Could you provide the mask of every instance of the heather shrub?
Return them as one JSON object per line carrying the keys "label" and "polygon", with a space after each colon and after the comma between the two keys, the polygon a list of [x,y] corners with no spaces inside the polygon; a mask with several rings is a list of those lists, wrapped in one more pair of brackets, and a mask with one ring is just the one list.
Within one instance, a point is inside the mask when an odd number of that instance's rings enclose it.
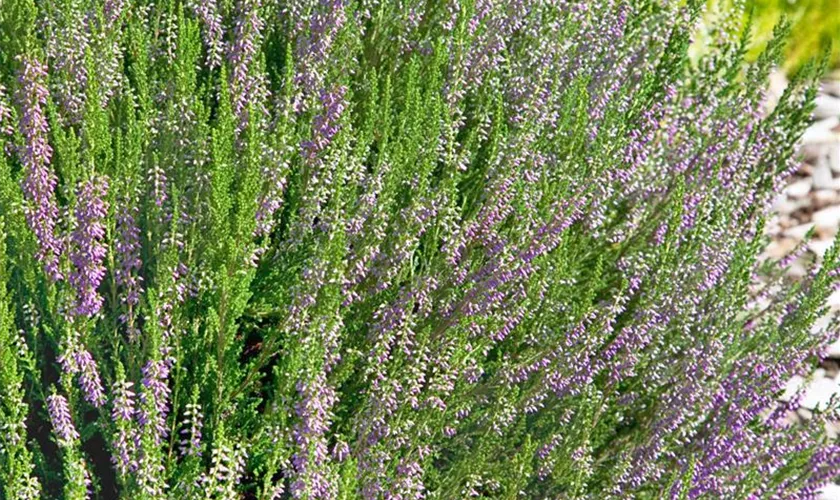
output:
{"label": "heather shrub", "polygon": [[840,248],[834,248],[799,282],[783,278],[788,261],[759,260],[769,205],[794,167],[793,149],[808,120],[820,64],[805,64],[772,111],[764,105],[763,83],[784,49],[784,28],[754,63],[744,63],[750,36],[728,36],[738,10],[711,32],[709,49],[694,63],[687,53],[704,2],[437,1],[5,0],[0,13],[0,127],[5,148],[0,158],[0,468],[1,498],[259,498],[679,498],[810,498],[838,473],[840,450],[822,432],[832,407],[797,425],[785,419],[802,394],[777,403],[788,378],[815,365],[837,326],[817,321],[839,280]]}

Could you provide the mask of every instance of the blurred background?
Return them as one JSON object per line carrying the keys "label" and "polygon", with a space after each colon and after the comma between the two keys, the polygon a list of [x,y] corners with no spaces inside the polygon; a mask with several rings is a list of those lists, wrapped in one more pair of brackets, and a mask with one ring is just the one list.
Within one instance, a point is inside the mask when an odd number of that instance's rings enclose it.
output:
{"label": "blurred background", "polygon": [[[749,58],[755,58],[766,44],[773,36],[774,28],[785,18],[791,25],[791,32],[782,69],[788,73],[795,70],[810,59],[821,55],[824,50],[830,50],[830,68],[837,69],[840,65],[840,0],[706,0],[707,7],[703,25],[706,27],[726,25],[729,32],[739,34],[749,18],[748,12],[752,12],[752,44],[749,54]],[[693,47],[695,53],[703,52],[705,33],[702,27]]]}
{"label": "blurred background", "polygon": [[820,52],[822,48],[831,45],[831,66],[836,69],[840,63],[840,0],[747,0],[747,8],[753,8],[755,13],[755,47],[753,53],[772,36],[773,28],[785,15],[792,24],[791,40],[788,44],[784,70],[792,70]]}
{"label": "blurred background", "polygon": [[[835,236],[840,230],[840,0],[708,0],[704,21],[695,35],[692,51],[695,57],[705,53],[704,48],[713,37],[728,36],[739,37],[749,17],[745,12],[752,12],[752,43],[747,56],[753,60],[773,36],[775,26],[785,19],[789,22],[791,31],[783,62],[771,76],[768,105],[772,105],[785,89],[790,75],[811,59],[829,53],[828,70],[820,86],[813,115],[814,121],[803,136],[795,172],[773,206],[774,214],[765,228],[768,244],[764,257],[771,260],[781,259],[802,246],[806,248],[786,271],[787,279],[795,282],[803,277],[812,263],[820,260],[833,243]],[[804,373],[792,379],[781,398],[785,402],[804,386],[805,394],[798,408],[789,415],[792,421],[809,420],[816,411],[827,407],[834,398],[840,398],[840,331],[830,347],[826,357],[813,373]],[[819,500],[840,500],[840,484],[831,484],[820,493]],[[827,434],[840,440],[840,422],[832,419],[827,422]],[[829,297],[827,306],[834,312],[840,311],[840,289]],[[817,329],[828,324],[830,316],[826,315],[818,321]],[[813,238],[805,238],[813,227]]]}
{"label": "blurred background", "polygon": [[[787,277],[793,281],[800,279],[814,260],[820,260],[831,245],[840,228],[840,0],[709,0],[704,26],[711,26],[722,21],[731,33],[739,33],[749,16],[739,14],[742,10],[753,13],[752,46],[748,55],[753,60],[773,36],[774,27],[785,18],[792,26],[783,64],[771,75],[770,90],[771,102],[783,92],[789,75],[812,58],[819,58],[828,50],[829,66],[819,91],[813,116],[814,122],[804,134],[796,171],[772,208],[775,213],[767,226],[768,245],[765,257],[773,260],[781,258],[802,245],[810,228],[814,228],[813,238],[803,243],[807,250],[788,268]],[[805,395],[798,409],[790,415],[792,421],[810,419],[815,411],[826,407],[834,397],[840,397],[840,333],[815,373],[801,375],[790,381],[782,400],[787,400],[799,389],[806,385]],[[821,492],[819,500],[840,500],[840,485],[834,483]],[[826,429],[830,437],[840,439],[840,421],[829,421]],[[840,289],[829,297],[827,306],[834,311],[840,311]],[[704,40],[713,35],[701,27],[696,39],[698,53],[702,51]],[[820,319],[820,323],[826,324],[827,316]]]}

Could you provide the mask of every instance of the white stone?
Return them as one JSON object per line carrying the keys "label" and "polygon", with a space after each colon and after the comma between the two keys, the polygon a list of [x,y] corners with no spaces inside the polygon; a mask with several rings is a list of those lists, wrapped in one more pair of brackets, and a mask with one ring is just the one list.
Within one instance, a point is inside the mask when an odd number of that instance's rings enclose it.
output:
{"label": "white stone", "polygon": [[802,407],[812,410],[819,408],[825,409],[834,396],[840,394],[840,386],[836,380],[815,374],[814,379],[809,385],[804,394],[801,404]]}
{"label": "white stone", "polygon": [[832,310],[840,310],[840,290],[837,290],[830,295],[827,299],[827,305],[831,307]]}
{"label": "white stone", "polygon": [[840,80],[827,80],[821,83],[821,90],[826,93],[834,95],[836,97],[840,97]]}
{"label": "white stone", "polygon": [[809,249],[820,257],[822,258],[831,247],[833,244],[833,240],[812,240],[808,245]]}
{"label": "white stone", "polygon": [[835,97],[825,94],[816,96],[815,102],[816,106],[814,112],[814,118],[821,119],[840,116],[840,98]]}
{"label": "white stone", "polygon": [[773,109],[777,105],[779,100],[787,87],[789,82],[783,71],[775,70],[769,74],[768,99],[767,105],[769,109]]}
{"label": "white stone", "polygon": [[808,273],[807,269],[801,263],[797,261],[790,265],[787,271],[787,275],[795,279],[801,279],[805,277]]}
{"label": "white stone", "polygon": [[838,193],[833,189],[822,189],[814,192],[813,195],[815,201],[822,206],[832,204],[838,201]]}
{"label": "white stone", "polygon": [[838,340],[829,345],[827,349],[826,356],[829,358],[833,358],[837,359],[840,358],[840,338]]}
{"label": "white stone", "polygon": [[830,483],[822,488],[820,491],[819,498],[821,500],[840,500],[840,485]]}
{"label": "white stone", "polygon": [[[820,334],[824,332],[826,328],[830,326],[832,319],[832,315],[827,314],[818,318],[814,323],[811,328],[811,332],[815,334]],[[822,368],[818,368],[815,372],[821,375],[821,376],[825,376],[826,371]]]}
{"label": "white stone", "polygon": [[826,168],[835,173],[840,173],[840,141],[827,143],[816,145],[802,147],[807,150],[807,154],[812,162],[819,168]]}
{"label": "white stone", "polygon": [[834,205],[815,212],[811,217],[811,221],[817,226],[817,230],[824,232],[837,232],[837,228],[840,227],[840,205]]}
{"label": "white stone", "polygon": [[812,176],[813,186],[816,189],[831,189],[833,185],[833,180],[831,168],[827,162],[821,161],[816,165]]}
{"label": "white stone", "polygon": [[803,198],[802,198],[794,200],[789,200],[791,201],[795,204],[795,208],[794,211],[799,210],[799,209],[812,206],[812,201],[807,197]]}
{"label": "white stone", "polygon": [[810,192],[812,186],[812,182],[809,178],[805,178],[794,182],[790,184],[784,189],[784,193],[790,197],[795,198],[801,198],[805,196]]}
{"label": "white stone", "polygon": [[784,228],[781,223],[782,222],[777,215],[771,215],[771,217],[768,221],[765,227],[765,235],[771,236],[771,238],[777,235],[782,233]]}
{"label": "white stone", "polygon": [[822,144],[836,142],[840,139],[837,133],[832,130],[840,124],[840,118],[836,117],[832,117],[818,121],[813,124],[803,133],[802,140],[803,144]]}
{"label": "white stone", "polygon": [[768,256],[773,259],[781,259],[787,255],[797,247],[798,240],[791,238],[781,238],[770,242],[765,251]]}
{"label": "white stone", "polygon": [[840,422],[826,421],[825,428],[828,438],[833,440],[840,436]]}
{"label": "white stone", "polygon": [[840,227],[840,205],[834,205],[820,210],[812,214],[812,221],[821,232],[829,232],[836,233],[838,227]]}
{"label": "white stone", "polygon": [[787,383],[784,390],[783,394],[778,398],[782,401],[786,402],[791,400],[799,389],[802,387],[805,382],[804,378],[798,375],[794,375]]}
{"label": "white stone", "polygon": [[826,146],[824,154],[821,159],[826,162],[831,170],[836,173],[840,173],[840,141]]}
{"label": "white stone", "polygon": [[798,240],[802,240],[810,229],[815,225],[811,223],[806,223],[789,228],[784,231],[784,235]]}
{"label": "white stone", "polygon": [[[772,212],[784,215],[788,215],[794,212],[799,208],[799,204],[795,201],[791,200],[786,197],[782,196],[777,199],[772,208]],[[774,221],[778,227],[780,221]]]}

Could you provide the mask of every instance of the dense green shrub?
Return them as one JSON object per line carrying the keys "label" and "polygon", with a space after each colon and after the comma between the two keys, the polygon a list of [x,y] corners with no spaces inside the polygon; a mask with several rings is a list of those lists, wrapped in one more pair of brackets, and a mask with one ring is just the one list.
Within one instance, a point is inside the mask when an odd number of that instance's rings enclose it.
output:
{"label": "dense green shrub", "polygon": [[840,449],[823,436],[824,411],[804,425],[788,425],[784,414],[798,403],[776,403],[788,377],[813,367],[836,328],[814,326],[838,280],[839,248],[832,249],[804,280],[789,284],[782,275],[789,259],[759,263],[767,208],[795,165],[790,156],[809,116],[819,65],[805,64],[773,111],[764,110],[762,86],[784,48],[780,35],[752,65],[743,63],[750,38],[726,36],[726,20],[697,64],[688,64],[687,50],[704,2],[632,1],[234,0],[3,0],[0,16],[0,128],[5,146],[0,159],[0,484],[3,498],[539,498],[809,498],[839,471]]}

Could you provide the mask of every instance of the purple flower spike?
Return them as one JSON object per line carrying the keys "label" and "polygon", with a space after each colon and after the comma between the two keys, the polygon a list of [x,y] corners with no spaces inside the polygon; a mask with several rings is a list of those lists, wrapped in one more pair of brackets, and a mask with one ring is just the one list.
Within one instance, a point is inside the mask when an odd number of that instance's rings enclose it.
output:
{"label": "purple flower spike", "polygon": [[11,136],[14,132],[11,122],[12,112],[6,100],[6,88],[0,83],[0,134]]}
{"label": "purple flower spike", "polygon": [[260,0],[243,0],[240,5],[240,12],[234,30],[234,39],[229,56],[232,67],[231,82],[232,106],[238,121],[236,130],[237,134],[242,132],[250,120],[249,105],[253,105],[263,116],[267,116],[268,112],[264,104],[269,94],[264,75],[259,74],[253,67],[262,37],[264,22],[259,14]]}
{"label": "purple flower spike", "polygon": [[144,426],[152,425],[154,429],[156,442],[159,443],[167,436],[166,419],[168,412],[168,403],[170,392],[167,382],[169,371],[169,367],[166,361],[150,360],[142,369],[144,390],[141,396],[141,401],[146,404],[150,397],[153,398],[154,414],[150,415],[148,411],[141,410],[138,414],[138,422]]}
{"label": "purple flower spike", "polygon": [[112,413],[112,420],[115,422],[129,422],[133,419],[135,412],[135,406],[134,404],[135,394],[131,389],[133,385],[131,382],[124,381],[116,385],[114,392]]}
{"label": "purple flower spike", "polygon": [[56,175],[50,168],[52,149],[48,142],[48,125],[43,108],[47,103],[48,92],[44,84],[47,74],[47,67],[35,58],[24,57],[21,62],[21,72],[19,76],[20,87],[16,98],[21,109],[19,125],[25,143],[18,153],[25,172],[22,189],[26,200],[25,213],[27,222],[37,239],[40,246],[36,257],[44,265],[47,276],[54,282],[63,278],[59,266],[59,257],[62,251],[61,241],[55,233],[59,213],[54,194],[57,181]]}
{"label": "purple flower spike", "polygon": [[54,430],[59,439],[59,444],[68,445],[80,437],[74,426],[71,419],[67,401],[62,395],[54,394],[47,397],[47,407],[50,419]]}
{"label": "purple flower spike", "polygon": [[102,221],[107,216],[108,206],[104,199],[108,189],[108,184],[105,178],[85,182],[79,191],[75,213],[76,227],[71,236],[72,250],[70,258],[74,268],[69,277],[70,284],[77,290],[77,305],[74,313],[81,316],[92,316],[99,312],[103,301],[102,297],[98,294],[97,289],[105,273],[103,262],[108,249],[102,242],[105,235],[105,229]]}
{"label": "purple flower spike", "polygon": [[86,401],[96,407],[101,407],[105,402],[105,398],[97,366],[90,353],[85,350],[80,350],[73,355],[80,374],[79,381]]}
{"label": "purple flower spike", "polygon": [[324,372],[319,372],[314,381],[298,382],[297,387],[301,399],[296,406],[296,413],[300,419],[300,423],[294,427],[293,434],[298,450],[292,458],[296,479],[292,484],[292,493],[295,498],[332,498],[334,485],[330,484],[329,478],[323,471],[324,466],[329,460],[329,455],[325,435],[329,431],[331,420],[331,409],[336,400],[335,392],[327,382]]}
{"label": "purple flower spike", "polygon": [[223,42],[223,36],[222,17],[219,11],[216,0],[197,0],[192,6],[197,17],[201,20],[203,27],[204,42],[207,51],[206,58],[206,64],[209,69],[220,67],[222,63]]}
{"label": "purple flower spike", "polygon": [[135,320],[136,310],[143,288],[143,279],[139,274],[142,267],[142,261],[140,255],[140,231],[136,222],[138,213],[137,206],[127,199],[124,206],[130,207],[117,212],[117,236],[115,244],[117,267],[115,271],[115,282],[120,288],[120,302],[125,306],[126,310],[119,318],[120,322],[126,325],[129,338],[136,339],[139,333]]}
{"label": "purple flower spike", "polygon": [[180,452],[182,456],[189,456],[200,457],[202,454],[201,449],[201,445],[203,422],[203,417],[200,405],[193,403],[186,404],[185,417],[185,427],[181,432],[183,437],[180,443]]}
{"label": "purple flower spike", "polygon": [[120,381],[115,387],[111,414],[112,420],[118,427],[118,432],[112,444],[115,451],[112,457],[113,462],[122,475],[136,468],[136,460],[133,454],[136,447],[136,429],[129,427],[136,413],[135,402],[135,393],[131,390],[133,383],[126,381]]}

